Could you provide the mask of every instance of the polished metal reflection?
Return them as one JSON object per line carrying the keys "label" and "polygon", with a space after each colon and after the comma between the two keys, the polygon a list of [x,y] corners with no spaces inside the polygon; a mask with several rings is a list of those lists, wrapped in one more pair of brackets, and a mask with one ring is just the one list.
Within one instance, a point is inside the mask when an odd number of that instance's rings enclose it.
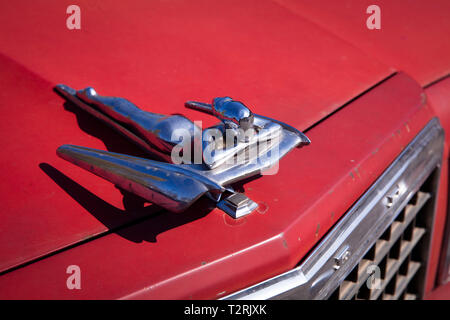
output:
{"label": "polished metal reflection", "polygon": [[171,155],[172,149],[183,141],[173,138],[173,132],[178,128],[184,128],[188,131],[192,140],[190,143],[194,144],[194,139],[201,137],[201,129],[195,125],[192,121],[181,115],[173,115],[169,116],[143,111],[126,99],[118,97],[106,97],[98,95],[94,88],[90,87],[77,91],[65,85],[60,84],[55,87],[56,91],[78,106],[104,121],[129,138],[150,153],[165,161],[171,161]]}
{"label": "polished metal reflection", "polygon": [[256,203],[243,194],[238,192],[230,194],[231,195],[218,202],[217,207],[219,208],[231,216],[236,219],[244,216],[250,213],[258,207]]}
{"label": "polished metal reflection", "polygon": [[[270,151],[271,142],[275,142],[277,146],[285,138],[284,144],[291,144],[292,148],[299,147],[310,144],[309,138],[298,130],[286,124],[270,118],[254,114],[244,105],[240,102],[235,101],[228,97],[223,98],[215,98],[212,105],[206,103],[191,101],[185,103],[185,107],[217,116],[223,123],[204,130],[203,139],[202,151],[205,151],[214,142],[215,148],[208,158],[205,157],[206,153],[203,153],[204,164],[211,169],[216,168],[237,155],[245,151],[250,156],[249,161],[253,161],[252,155],[255,157],[260,157]],[[230,129],[238,139],[237,143],[229,145],[226,140],[228,131],[226,130]],[[208,133],[216,130],[222,133],[221,138],[213,142],[208,139]],[[293,133],[298,141],[298,142],[292,140],[287,137]],[[257,148],[257,153],[251,151]]]}
{"label": "polished metal reflection", "polygon": [[226,190],[223,186],[205,176],[192,171],[187,170],[182,166],[105,151],[77,146],[67,145],[63,145],[57,149],[57,153],[60,157],[77,165],[111,182],[125,190],[136,194],[149,201],[165,208],[171,211],[180,212],[192,205],[198,198],[207,193],[213,196],[217,196]]}
{"label": "polished metal reflection", "polygon": [[[307,145],[311,142],[304,134],[294,128],[273,119],[253,114],[244,104],[227,97],[214,99],[212,105],[199,102],[187,102],[185,106],[216,116],[221,122],[203,131],[190,120],[181,115],[164,115],[143,111],[125,98],[100,96],[92,87],[77,91],[65,85],[57,85],[55,90],[65,98],[110,126],[144,149],[151,155],[167,163],[82,147],[65,145],[58,149],[57,154],[63,158],[119,186],[171,211],[179,212],[185,210],[200,197],[204,195],[216,202],[217,206],[235,218],[248,214],[256,208],[257,204],[242,194],[233,191],[230,184],[261,173],[274,165],[293,148]],[[191,162],[191,157],[183,158],[183,162],[175,164],[173,154],[176,146],[181,146],[181,153],[194,149],[199,145],[202,155],[199,163]],[[183,139],[174,134],[177,129],[183,129],[190,135],[188,140]],[[214,139],[207,138],[214,132]]]}
{"label": "polished metal reflection", "polygon": [[229,97],[218,97],[214,99],[212,105],[207,104],[199,102],[189,101],[185,103],[186,107],[209,113],[215,116],[221,120],[224,124],[226,129],[236,129],[241,128],[245,131],[254,127],[254,116],[250,109],[243,104],[242,102],[236,101]]}

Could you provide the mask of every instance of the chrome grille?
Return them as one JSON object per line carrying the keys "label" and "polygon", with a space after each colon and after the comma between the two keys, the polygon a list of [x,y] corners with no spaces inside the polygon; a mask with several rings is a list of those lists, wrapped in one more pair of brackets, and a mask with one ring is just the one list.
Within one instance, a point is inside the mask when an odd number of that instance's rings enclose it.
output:
{"label": "chrome grille", "polygon": [[328,233],[296,268],[225,297],[223,299],[397,299],[414,299],[423,297],[424,287],[436,201],[444,143],[444,133],[436,117],[421,131],[377,180]]}
{"label": "chrome grille", "polygon": [[411,300],[421,298],[424,286],[427,259],[429,251],[429,244],[432,227],[434,203],[434,197],[436,193],[438,169],[434,171],[409,201],[375,243],[334,292],[329,299],[342,299],[371,300],[378,299],[387,300],[398,299]]}

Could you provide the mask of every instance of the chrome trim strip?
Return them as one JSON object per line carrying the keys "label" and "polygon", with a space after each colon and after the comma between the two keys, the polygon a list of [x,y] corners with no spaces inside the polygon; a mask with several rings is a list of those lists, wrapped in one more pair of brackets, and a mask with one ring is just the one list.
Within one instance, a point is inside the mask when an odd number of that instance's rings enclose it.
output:
{"label": "chrome trim strip", "polygon": [[323,299],[328,298],[357,264],[409,201],[433,170],[440,165],[442,159],[444,140],[444,132],[439,123],[438,119],[434,117],[403,151],[368,190],[343,217],[314,250],[299,266],[287,272],[227,296],[222,299]]}

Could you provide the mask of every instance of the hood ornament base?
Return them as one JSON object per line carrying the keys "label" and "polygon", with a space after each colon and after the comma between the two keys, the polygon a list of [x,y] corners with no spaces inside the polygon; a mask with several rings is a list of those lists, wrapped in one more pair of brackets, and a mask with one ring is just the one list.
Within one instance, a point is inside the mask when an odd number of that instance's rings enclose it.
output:
{"label": "hood ornament base", "polygon": [[[246,196],[233,190],[231,184],[261,173],[275,165],[285,155],[294,148],[310,144],[310,140],[302,133],[291,126],[270,118],[254,114],[243,104],[228,97],[214,99],[212,104],[188,101],[185,106],[217,117],[220,121],[217,125],[203,130],[190,120],[182,115],[173,115],[169,116],[143,111],[125,98],[99,96],[92,87],[77,91],[65,85],[58,85],[54,88],[63,97],[113,128],[143,149],[152,157],[161,161],[152,160],[78,146],[64,145],[58,148],[57,155],[117,185],[123,189],[136,194],[147,200],[168,210],[176,212],[184,211],[202,196],[206,196],[216,203],[216,206],[234,218],[245,216],[257,208],[257,204]],[[186,156],[193,150],[196,161],[192,161],[192,156]],[[181,136],[176,134],[181,128],[185,134]],[[195,155],[198,151],[202,152],[200,158]],[[183,154],[181,159],[173,156]]]}
{"label": "hood ornament base", "polygon": [[236,219],[244,216],[253,212],[257,207],[258,209],[258,204],[256,203],[245,195],[241,193],[236,192],[225,198],[217,203],[217,207],[232,217]]}

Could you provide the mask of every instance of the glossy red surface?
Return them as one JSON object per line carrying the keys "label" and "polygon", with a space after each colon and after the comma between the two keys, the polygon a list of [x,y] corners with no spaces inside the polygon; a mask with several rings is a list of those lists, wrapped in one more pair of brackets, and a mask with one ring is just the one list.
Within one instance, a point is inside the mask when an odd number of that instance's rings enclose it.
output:
{"label": "glossy red surface", "polygon": [[270,1],[175,1],[167,2],[145,1],[77,1],[82,10],[82,30],[68,30],[65,25],[67,1],[35,1],[4,2],[0,11],[0,55],[0,79],[2,86],[0,97],[2,119],[16,119],[1,125],[2,169],[6,174],[0,183],[2,202],[0,233],[0,270],[4,270],[71,244],[87,239],[154,212],[152,208],[133,210],[140,204],[127,198],[129,211],[123,212],[122,195],[114,186],[56,157],[55,148],[65,143],[134,154],[138,152],[100,123],[73,108],[69,111],[64,109],[63,100],[52,91],[52,86],[61,82],[77,88],[94,85],[101,94],[123,96],[145,109],[161,113],[183,113],[193,119],[213,124],[213,118],[182,107],[186,100],[208,101],[216,96],[229,95],[244,101],[257,113],[283,120],[300,129],[306,128],[390,74],[393,70],[370,58],[345,42]]}
{"label": "glossy red surface", "polygon": [[425,91],[427,95],[429,103],[439,117],[441,122],[442,127],[444,128],[446,137],[447,145],[450,145],[450,74],[449,76],[427,87]]}
{"label": "glossy red surface", "polygon": [[[259,212],[234,221],[218,210],[200,210],[206,205],[201,203],[182,215],[163,213],[152,217],[137,225],[126,228],[37,262],[0,277],[0,298],[24,297],[33,298],[216,298],[247,285],[264,279],[293,267],[367,188],[434,115],[425,102],[422,89],[404,74],[399,74],[384,82],[308,132],[313,143],[307,148],[293,151],[282,160],[278,174],[251,181],[244,185],[245,192],[262,205]],[[84,286],[80,291],[67,290],[65,270],[70,263],[81,267]]]}
{"label": "glossy red surface", "polygon": [[[450,33],[450,20],[448,16],[450,9],[450,2],[446,0],[423,1],[361,0],[342,0],[338,1],[330,0],[307,1],[289,0],[273,0],[277,3],[299,16],[315,23],[339,37],[347,41],[371,56],[399,70],[406,72],[422,85],[428,84],[450,73],[450,41],[447,40]],[[369,30],[366,26],[366,19],[370,16],[365,12],[369,5],[379,5],[381,16],[381,30]]]}
{"label": "glossy red surface", "polygon": [[184,110],[183,103],[188,100],[210,101],[217,96],[232,94],[255,108],[256,112],[277,117],[299,128],[304,129],[392,73],[393,69],[370,57],[346,42],[273,2],[265,0],[232,0],[211,2],[207,0],[174,0],[169,4],[165,1],[100,1],[81,0],[76,3],[82,8],[82,29],[73,31],[65,27],[66,7],[73,2],[45,0],[38,3],[19,1],[3,3],[0,15],[4,26],[0,31],[0,52],[13,59],[52,83],[65,83],[78,89],[89,84],[97,88],[99,93],[123,95],[140,106],[159,112],[184,112],[188,115],[198,117],[198,112]]}
{"label": "glossy red surface", "polygon": [[[4,121],[0,129],[2,178],[0,185],[2,204],[0,231],[0,270],[5,270],[82,241],[80,245],[0,276],[0,298],[216,298],[289,269],[295,265],[370,185],[436,112],[447,129],[449,116],[445,101],[438,104],[433,85],[427,90],[433,110],[427,105],[420,87],[449,72],[450,43],[441,38],[448,36],[450,20],[441,18],[442,11],[434,2],[422,10],[415,2],[408,11],[393,2],[382,2],[382,31],[370,31],[365,28],[365,1],[346,1],[339,7],[331,1],[292,2],[284,1],[130,1],[76,1],[82,9],[82,30],[70,31],[65,28],[66,7],[73,2],[48,0],[36,2],[17,1],[2,3],[0,37],[0,113]],[[208,125],[213,123],[211,118],[183,108],[183,102],[190,99],[209,101],[214,96],[231,95],[247,103],[258,113],[276,118],[304,130],[395,71],[404,70],[415,79],[399,73],[307,132],[313,143],[308,147],[294,151],[281,161],[279,174],[245,182],[243,190],[261,205],[258,212],[236,222],[204,201],[182,215],[162,212],[129,195],[124,196],[111,184],[56,157],[55,150],[59,145],[67,143],[137,155],[142,154],[124,140],[90,117],[68,106],[50,89],[60,82],[79,88],[89,85],[96,87],[101,94],[124,96],[150,112],[183,113]],[[74,263],[82,269],[82,290],[68,290],[66,268]],[[441,226],[436,230],[427,289],[432,290],[440,243]],[[445,210],[445,193],[440,189],[437,221],[442,221]]]}

